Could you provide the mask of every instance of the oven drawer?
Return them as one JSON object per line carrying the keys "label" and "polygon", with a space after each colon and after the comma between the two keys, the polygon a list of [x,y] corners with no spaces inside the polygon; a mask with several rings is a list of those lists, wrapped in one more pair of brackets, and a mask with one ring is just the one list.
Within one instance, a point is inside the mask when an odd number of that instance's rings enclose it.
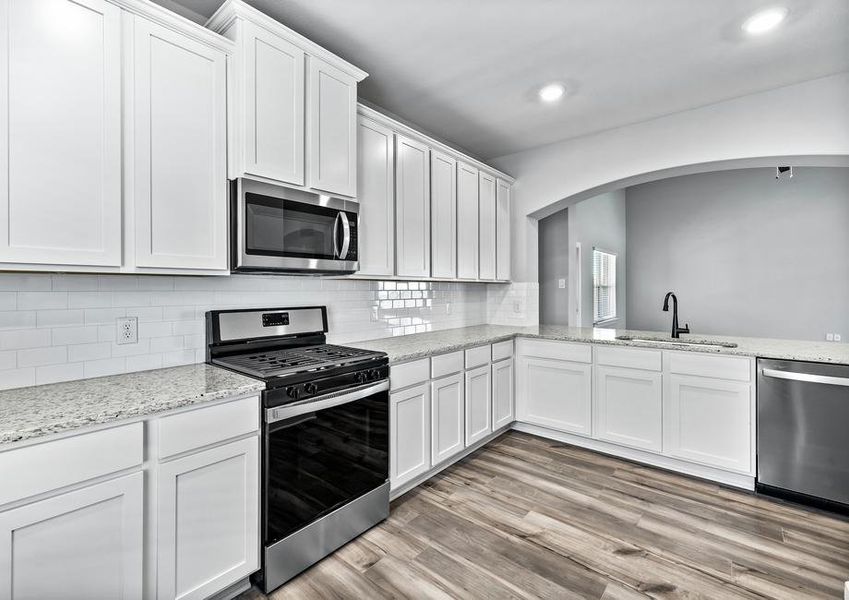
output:
{"label": "oven drawer", "polygon": [[159,420],[159,437],[160,459],[166,458],[253,432],[258,431],[260,422],[260,401],[258,395],[242,399],[179,413],[171,416],[164,417]]}

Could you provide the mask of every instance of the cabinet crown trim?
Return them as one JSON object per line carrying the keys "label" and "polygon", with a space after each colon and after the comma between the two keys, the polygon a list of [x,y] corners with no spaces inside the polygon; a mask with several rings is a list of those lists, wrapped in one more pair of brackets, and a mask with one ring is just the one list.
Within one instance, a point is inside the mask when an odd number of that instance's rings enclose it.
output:
{"label": "cabinet crown trim", "polygon": [[149,1],[135,0],[108,0],[109,2],[134,15],[143,17],[151,21],[187,36],[197,41],[221,50],[228,54],[233,54],[236,48],[235,43],[221,35],[164,7]]}
{"label": "cabinet crown trim", "polygon": [[310,55],[325,61],[353,77],[359,82],[367,77],[368,73],[329,51],[266,14],[240,0],[226,0],[206,23],[206,27],[217,33],[224,32],[236,19],[243,19],[262,27],[296,45]]}
{"label": "cabinet crown trim", "polygon": [[[431,137],[427,134],[401,122],[365,104],[358,102],[357,109],[358,114],[393,130],[398,134],[415,140],[427,145],[433,150],[440,152],[458,161],[474,167],[497,179],[512,184],[516,181],[513,177],[494,168],[489,165],[466,154],[461,151]],[[229,0],[236,2],[241,0]]]}

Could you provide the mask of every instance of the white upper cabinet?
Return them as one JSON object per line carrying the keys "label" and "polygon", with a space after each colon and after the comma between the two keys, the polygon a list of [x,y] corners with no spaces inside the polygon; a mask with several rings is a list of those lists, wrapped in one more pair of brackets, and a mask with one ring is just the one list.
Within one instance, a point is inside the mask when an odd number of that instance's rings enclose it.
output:
{"label": "white upper cabinet", "polygon": [[393,276],[395,267],[395,222],[394,199],[394,135],[392,130],[370,119],[359,116],[357,137],[358,151],[357,197],[360,204],[359,221],[360,234],[359,261],[361,274]]}
{"label": "white upper cabinet", "polygon": [[480,245],[479,264],[479,278],[490,280],[496,278],[496,185],[494,177],[481,171],[479,177],[479,241]]}
{"label": "white upper cabinet", "polygon": [[226,93],[226,53],[140,17],[135,17],[132,22],[133,89],[132,106],[132,129],[133,149],[128,169],[132,170],[136,267],[227,270]]}
{"label": "white upper cabinet", "polygon": [[478,188],[479,174],[477,169],[463,162],[457,162],[457,226],[458,230],[457,243],[458,266],[457,271],[457,276],[462,279],[477,279],[479,273],[478,269],[479,259],[479,227]]}
{"label": "white upper cabinet", "polygon": [[354,197],[357,192],[357,83],[367,77],[366,73],[241,0],[226,0],[208,21],[207,27],[236,42],[235,62],[238,66],[231,87],[230,119],[235,125],[232,134],[230,160],[230,177],[248,175],[339,196]]}
{"label": "white upper cabinet", "polygon": [[236,76],[243,78],[238,92],[243,110],[237,125],[244,142],[235,152],[241,153],[241,170],[245,173],[296,185],[304,185],[305,132],[304,128],[305,82],[305,52],[286,40],[253,23],[246,21],[241,24],[241,64]]}
{"label": "white upper cabinet", "polygon": [[98,266],[120,266],[121,258],[121,9],[103,0],[0,0],[0,261],[10,263]]}
{"label": "white upper cabinet", "polygon": [[421,277],[430,277],[430,193],[429,148],[424,143],[402,136],[396,136],[396,272],[398,276]]}
{"label": "white upper cabinet", "polygon": [[499,178],[496,182],[496,214],[495,218],[496,228],[496,279],[503,281],[509,281],[511,277],[511,210],[510,206],[511,186],[507,181]]}
{"label": "white upper cabinet", "polygon": [[437,151],[431,151],[431,207],[432,229],[432,277],[455,278],[457,273],[457,218],[456,213],[457,207],[456,198],[456,160],[448,155]]}
{"label": "white upper cabinet", "polygon": [[310,56],[308,60],[307,122],[308,186],[314,189],[345,196],[356,195],[357,147],[356,136],[357,132],[356,121],[357,80],[318,58]]}

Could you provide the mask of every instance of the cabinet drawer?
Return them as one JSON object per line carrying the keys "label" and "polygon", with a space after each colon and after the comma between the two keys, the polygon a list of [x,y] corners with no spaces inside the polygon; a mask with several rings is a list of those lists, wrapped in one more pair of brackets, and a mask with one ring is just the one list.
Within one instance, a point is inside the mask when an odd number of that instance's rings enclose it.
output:
{"label": "cabinet drawer", "polygon": [[492,344],[491,358],[493,362],[511,357],[513,353],[513,340],[508,340],[500,342]]}
{"label": "cabinet drawer", "polygon": [[427,381],[430,377],[430,359],[426,358],[397,365],[390,366],[390,387],[394,390],[400,389]]}
{"label": "cabinet drawer", "polygon": [[465,351],[465,368],[469,369],[485,365],[489,363],[491,358],[491,345],[487,345],[469,349]]}
{"label": "cabinet drawer", "polygon": [[693,352],[668,352],[664,352],[669,373],[707,377],[729,380],[749,382],[751,378],[751,361],[747,358],[701,354]]}
{"label": "cabinet drawer", "polygon": [[592,345],[544,340],[532,339],[520,339],[518,343],[518,354],[522,356],[530,356],[586,363],[592,363]]}
{"label": "cabinet drawer", "polygon": [[139,422],[126,425],[41,443],[0,453],[0,471],[2,482],[0,486],[0,505],[15,501],[139,465],[143,463],[143,423]]}
{"label": "cabinet drawer", "polygon": [[189,411],[162,418],[159,422],[159,455],[161,459],[256,431],[259,427],[259,411],[260,401],[256,395],[243,399]]}
{"label": "cabinet drawer", "polygon": [[595,363],[603,365],[657,371],[662,371],[662,354],[660,350],[626,348],[622,347],[606,346],[596,346],[595,351]]}
{"label": "cabinet drawer", "polygon": [[458,351],[450,353],[432,357],[431,362],[431,370],[432,378],[437,378],[456,373],[462,371],[464,367],[464,355],[463,351]]}

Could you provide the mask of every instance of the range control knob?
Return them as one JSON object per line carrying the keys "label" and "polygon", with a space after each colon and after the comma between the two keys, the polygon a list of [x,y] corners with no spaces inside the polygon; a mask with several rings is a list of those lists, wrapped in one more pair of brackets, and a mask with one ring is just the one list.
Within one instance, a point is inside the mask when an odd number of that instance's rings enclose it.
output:
{"label": "range control knob", "polygon": [[286,388],[286,394],[289,398],[296,399],[300,396],[300,391],[298,387],[294,386],[291,386]]}
{"label": "range control knob", "polygon": [[367,381],[368,377],[366,372],[358,372],[356,375],[356,379],[357,383],[364,383]]}
{"label": "range control knob", "polygon": [[372,369],[369,373],[369,379],[374,380],[378,379],[380,376],[380,371],[376,369]]}
{"label": "range control knob", "polygon": [[305,391],[309,394],[314,394],[318,391],[318,387],[317,384],[313,383],[307,383],[304,387]]}

